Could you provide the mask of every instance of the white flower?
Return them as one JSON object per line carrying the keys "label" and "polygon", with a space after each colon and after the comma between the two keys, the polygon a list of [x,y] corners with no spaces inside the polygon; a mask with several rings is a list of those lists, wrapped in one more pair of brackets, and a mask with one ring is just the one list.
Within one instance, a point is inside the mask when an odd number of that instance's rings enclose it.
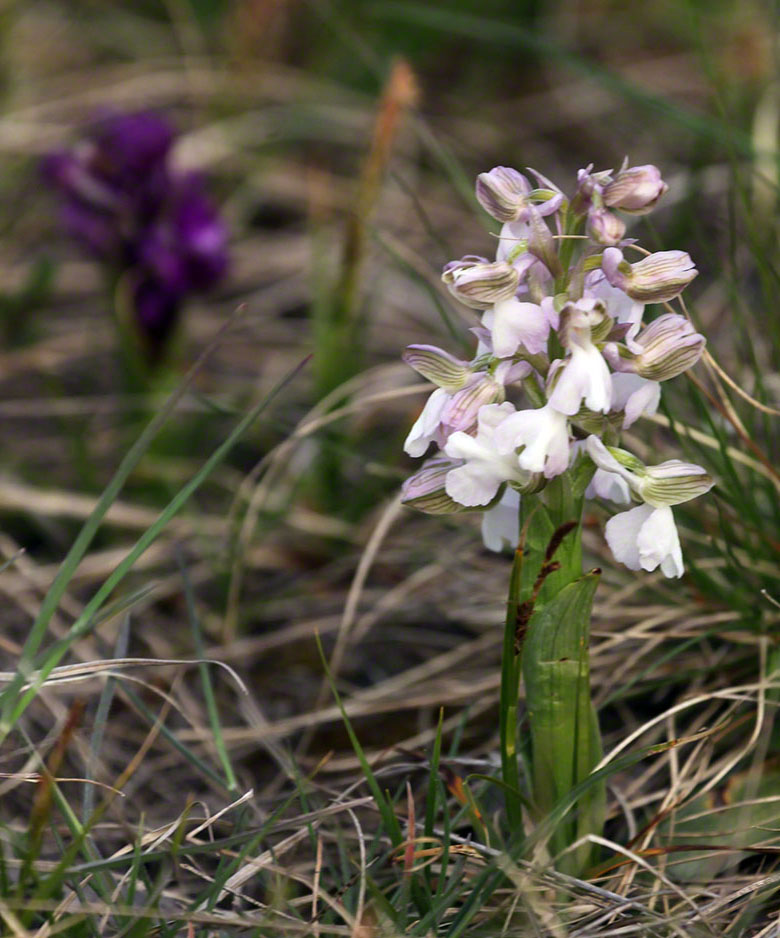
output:
{"label": "white flower", "polygon": [[494,368],[492,375],[484,371],[470,374],[464,387],[452,393],[442,388],[436,389],[429,397],[421,413],[405,440],[404,451],[415,458],[424,455],[432,441],[442,447],[454,431],[469,431],[474,427],[480,408],[487,404],[503,401],[505,385],[518,381],[530,374],[533,368],[526,362],[502,361]]}
{"label": "white flower", "polygon": [[629,373],[616,373],[611,376],[613,392],[613,398],[612,405],[614,410],[623,410],[625,414],[623,424],[624,429],[628,428],[641,416],[655,414],[660,403],[661,389],[659,382],[646,379],[638,375]]}
{"label": "white flower", "polygon": [[528,220],[508,222],[503,225],[499,234],[496,262],[506,261],[517,271],[521,287],[527,278],[532,269],[535,277],[540,281],[545,282],[550,281],[550,273],[539,257],[528,249],[529,241],[534,241],[535,231],[534,227]]}
{"label": "white flower", "polygon": [[[682,553],[671,507],[703,494],[715,483],[700,466],[675,460],[668,461],[659,465],[646,467],[629,453],[618,449],[609,450],[597,436],[591,434],[586,443],[587,452],[602,472],[622,481],[644,502],[637,507],[614,516],[606,524],[606,538],[615,558],[633,570],[655,570],[659,565],[666,577],[680,577],[683,572]],[[633,466],[633,472],[623,463]]]}
{"label": "white flower", "polygon": [[499,502],[487,511],[483,513],[481,530],[484,545],[487,549],[498,552],[508,549],[515,549],[519,540],[519,517],[520,493],[508,486]]}
{"label": "white flower", "polygon": [[493,376],[494,380],[503,386],[510,385],[518,382],[532,373],[533,369],[529,363],[525,361],[519,361],[505,360],[499,362],[493,372]]}
{"label": "white flower", "polygon": [[582,346],[571,344],[571,355],[565,363],[549,402],[560,413],[571,416],[579,412],[582,400],[589,410],[599,413],[608,413],[611,407],[611,377],[609,369],[601,354],[589,340],[587,345]]}
{"label": "white flower", "polygon": [[[596,471],[585,491],[585,498],[601,498],[620,504],[631,504],[630,486],[623,477],[611,470],[606,470],[599,467]],[[590,456],[588,440],[576,440],[571,445],[571,465],[573,466],[580,453],[586,453]],[[602,442],[594,436],[598,443]]]}
{"label": "white flower", "polygon": [[533,303],[523,302],[514,297],[496,303],[488,320],[483,317],[483,324],[490,324],[493,349],[496,356],[506,358],[514,355],[521,344],[531,355],[546,352],[550,325],[541,306]]}
{"label": "white flower", "polygon": [[646,503],[628,511],[617,514],[607,522],[605,533],[607,542],[615,558],[632,570],[654,570],[659,566],[666,577],[681,577],[684,571],[680,543],[671,507],[667,506],[656,508]]}
{"label": "white flower", "polygon": [[598,497],[620,504],[631,504],[630,488],[625,479],[615,473],[603,469],[597,468],[595,473],[585,492],[586,498],[594,498]]}
{"label": "white flower", "polygon": [[564,362],[561,373],[548,402],[559,412],[571,416],[579,412],[583,399],[587,408],[593,412],[608,413],[611,407],[612,388],[610,371],[601,353],[591,339],[591,326],[603,321],[603,305],[597,300],[587,298],[579,301],[578,305],[569,307],[566,331],[566,341],[570,355]]}
{"label": "white flower", "polygon": [[504,482],[513,481],[524,484],[528,481],[528,473],[521,470],[515,453],[499,453],[494,440],[494,430],[510,415],[515,414],[512,403],[484,405],[479,411],[477,434],[473,436],[461,431],[452,433],[443,450],[449,458],[465,460],[465,464],[449,472],[446,479],[446,492],[455,501],[467,507],[485,506],[493,499]]}
{"label": "white flower", "polygon": [[551,478],[564,472],[569,464],[569,443],[568,422],[566,416],[553,408],[549,402],[543,408],[526,410],[511,414],[496,428],[495,439],[498,450],[503,453],[512,453],[520,446],[524,447],[517,459],[521,468],[530,472],[543,472],[546,478]]}
{"label": "white flower", "polygon": [[444,389],[438,388],[429,397],[420,415],[412,427],[404,443],[404,452],[413,457],[423,456],[432,442],[442,443],[444,433],[441,422],[441,416],[444,409],[452,398]]}

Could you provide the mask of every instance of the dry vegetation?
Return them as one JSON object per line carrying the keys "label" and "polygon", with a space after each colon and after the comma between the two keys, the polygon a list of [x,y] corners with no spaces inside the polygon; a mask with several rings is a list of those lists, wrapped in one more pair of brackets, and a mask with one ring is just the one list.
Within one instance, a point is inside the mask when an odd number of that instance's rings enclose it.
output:
{"label": "dry vegetation", "polygon": [[[752,507],[741,506],[728,494],[682,518],[691,574],[679,584],[617,570],[603,547],[602,516],[588,518],[588,556],[606,572],[597,599],[591,669],[605,740],[610,816],[601,867],[586,882],[553,871],[542,840],[506,854],[498,788],[483,778],[496,773],[498,684],[508,560],[483,551],[474,518],[431,519],[400,507],[401,442],[427,390],[398,359],[404,345],[447,335],[438,307],[460,316],[438,282],[441,263],[473,247],[480,230],[466,191],[474,172],[499,162],[531,165],[564,183],[582,163],[618,163],[624,154],[663,166],[672,193],[655,222],[700,263],[694,311],[715,357],[740,388],[769,405],[778,398],[774,191],[741,147],[769,121],[772,18],[760,7],[719,9],[701,45],[729,36],[713,61],[692,37],[676,40],[652,14],[618,9],[599,32],[603,4],[559,4],[536,24],[553,48],[583,50],[573,64],[562,55],[518,71],[524,83],[506,86],[522,47],[480,46],[479,59],[497,78],[464,74],[466,102],[459,99],[451,57],[466,55],[468,40],[408,22],[397,28],[420,32],[419,104],[403,114],[377,157],[379,80],[348,81],[318,45],[308,62],[295,35],[297,17],[312,17],[378,76],[388,70],[369,38],[321,4],[225,4],[212,34],[181,1],[139,11],[131,4],[16,4],[4,12],[6,91],[0,123],[2,320],[7,339],[0,353],[0,538],[3,626],[0,641],[6,686],[58,567],[131,443],[217,333],[218,339],[104,519],[51,617],[45,648],[62,639],[122,559],[254,403],[295,372],[249,431],[137,561],[102,613],[76,641],[5,740],[2,751],[0,905],[4,934],[340,935],[763,936],[778,935],[777,623],[776,414],[759,411],[702,365],[696,377],[721,410],[707,427],[684,383],[671,412],[635,429],[634,451],[652,451],[690,424],[716,475],[727,460]],[[37,172],[38,157],[69,139],[102,107],[165,110],[180,127],[179,159],[208,171],[233,233],[231,275],[219,292],[188,307],[171,366],[148,394],[126,394],[118,377],[115,331],[98,270],[63,239]],[[312,319],[343,276],[344,232],[362,190],[358,314],[366,326],[361,370],[322,402],[317,361],[294,371],[318,346]],[[346,713],[381,789],[390,792],[408,847],[394,851],[345,726]],[[39,298],[14,300],[43,256],[54,264],[52,287]],[[337,479],[330,487],[317,476],[323,449],[336,454]],[[418,895],[439,889],[436,921],[425,922]],[[443,745],[438,774],[429,770],[440,714]],[[379,162],[376,191],[365,191],[370,151]],[[734,132],[730,145],[716,142],[726,122]],[[755,363],[743,355],[746,334],[752,335]],[[45,886],[64,857],[63,876]]]}

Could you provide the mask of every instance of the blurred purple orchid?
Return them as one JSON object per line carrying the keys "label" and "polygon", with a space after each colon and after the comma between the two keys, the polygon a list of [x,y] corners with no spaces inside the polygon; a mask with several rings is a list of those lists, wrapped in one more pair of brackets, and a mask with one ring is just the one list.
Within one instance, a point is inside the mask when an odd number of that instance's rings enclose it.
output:
{"label": "blurred purple orchid", "polygon": [[114,277],[129,275],[136,324],[151,358],[158,358],[176,323],[183,300],[190,293],[206,290],[217,282],[226,272],[228,231],[205,192],[204,180],[199,174],[174,170],[169,159],[175,131],[161,116],[148,112],[112,115],[102,120],[87,139],[70,149],[53,152],[43,160],[44,178],[62,195],[62,219],[67,232],[110,269]]}

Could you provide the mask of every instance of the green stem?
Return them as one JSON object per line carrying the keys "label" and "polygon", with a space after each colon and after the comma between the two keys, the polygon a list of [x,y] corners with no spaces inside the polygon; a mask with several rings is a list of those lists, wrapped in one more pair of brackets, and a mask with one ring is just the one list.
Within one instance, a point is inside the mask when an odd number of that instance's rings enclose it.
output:
{"label": "green stem", "polygon": [[[502,768],[508,820],[514,831],[523,822],[517,753],[517,711],[520,677],[524,676],[531,743],[531,771],[534,802],[540,819],[548,815],[557,803],[585,780],[601,756],[597,719],[590,700],[588,650],[592,601],[598,580],[598,572],[582,575],[582,485],[569,471],[549,483],[539,497],[525,496],[521,500],[522,539],[512,568],[503,646],[500,725]],[[551,853],[560,857],[559,866],[567,872],[578,874],[591,862],[591,848],[567,850],[576,840],[589,833],[600,833],[603,818],[604,785],[595,785],[580,799],[574,816],[571,812],[558,824],[550,842]]]}
{"label": "green stem", "polygon": [[522,541],[516,552],[511,574],[504,635],[500,696],[500,733],[502,772],[507,816],[511,830],[515,832],[521,829],[523,820],[517,748],[517,716],[520,678],[522,667],[522,642],[518,643],[517,626],[523,563],[523,549]]}

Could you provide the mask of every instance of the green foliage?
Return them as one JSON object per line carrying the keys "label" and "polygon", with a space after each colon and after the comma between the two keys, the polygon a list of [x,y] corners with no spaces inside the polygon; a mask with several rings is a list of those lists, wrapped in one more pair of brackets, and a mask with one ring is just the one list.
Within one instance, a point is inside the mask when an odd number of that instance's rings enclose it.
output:
{"label": "green foliage", "polygon": [[[543,816],[590,774],[602,755],[598,719],[590,699],[589,638],[592,602],[600,576],[594,572],[564,586],[532,617],[525,644],[524,671],[528,717],[532,741],[533,788],[537,809]],[[576,816],[556,830],[550,845],[553,854],[557,855],[588,834],[601,832],[605,810],[605,793],[602,786],[594,786],[577,806]],[[563,857],[562,869],[576,873],[587,868],[592,862],[592,848],[587,843]]]}

